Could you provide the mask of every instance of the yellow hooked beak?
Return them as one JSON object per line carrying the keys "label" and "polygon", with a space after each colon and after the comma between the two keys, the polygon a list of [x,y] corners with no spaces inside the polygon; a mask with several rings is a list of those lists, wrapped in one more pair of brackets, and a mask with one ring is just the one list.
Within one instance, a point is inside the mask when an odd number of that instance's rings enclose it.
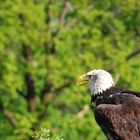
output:
{"label": "yellow hooked beak", "polygon": [[89,77],[86,75],[82,75],[78,78],[77,83],[78,87],[79,86],[87,84],[89,81]]}

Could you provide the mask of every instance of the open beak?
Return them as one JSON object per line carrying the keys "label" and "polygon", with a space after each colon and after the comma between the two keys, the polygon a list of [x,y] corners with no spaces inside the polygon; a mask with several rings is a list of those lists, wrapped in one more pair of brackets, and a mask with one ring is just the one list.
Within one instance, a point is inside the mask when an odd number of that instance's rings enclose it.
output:
{"label": "open beak", "polygon": [[89,81],[89,79],[87,75],[82,75],[78,78],[77,83],[78,87],[79,86],[87,84]]}

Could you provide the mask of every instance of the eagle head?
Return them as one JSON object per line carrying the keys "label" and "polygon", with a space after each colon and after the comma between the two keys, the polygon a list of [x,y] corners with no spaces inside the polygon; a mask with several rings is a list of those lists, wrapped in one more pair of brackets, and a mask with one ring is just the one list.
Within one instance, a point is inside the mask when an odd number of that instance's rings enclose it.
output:
{"label": "eagle head", "polygon": [[91,95],[96,95],[101,93],[114,86],[114,82],[112,77],[110,73],[104,70],[100,69],[96,70],[94,70],[87,72],[87,73],[80,76],[77,81],[77,85],[83,85],[87,84],[90,87],[91,91]]}

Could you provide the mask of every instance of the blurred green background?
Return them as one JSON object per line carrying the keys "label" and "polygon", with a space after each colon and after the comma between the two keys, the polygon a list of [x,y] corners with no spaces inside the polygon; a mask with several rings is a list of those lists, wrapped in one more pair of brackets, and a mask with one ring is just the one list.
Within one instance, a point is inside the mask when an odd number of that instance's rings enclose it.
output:
{"label": "blurred green background", "polygon": [[80,0],[82,1],[71,0],[0,0],[0,139],[5,140],[31,140],[35,131],[41,128],[49,129],[54,133],[62,135],[65,140],[105,140],[106,138],[94,120],[93,113],[89,108],[90,99],[88,87],[77,87],[75,82],[78,76],[88,71],[101,68],[109,71],[113,75],[118,87],[122,87],[140,91],[140,55],[138,55],[140,52],[140,0]]}

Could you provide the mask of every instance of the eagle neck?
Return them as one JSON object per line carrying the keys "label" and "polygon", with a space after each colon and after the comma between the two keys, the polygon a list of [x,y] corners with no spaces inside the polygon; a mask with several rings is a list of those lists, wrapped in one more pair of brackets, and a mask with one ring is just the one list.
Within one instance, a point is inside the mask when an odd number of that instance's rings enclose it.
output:
{"label": "eagle neck", "polygon": [[106,100],[109,96],[114,94],[120,92],[120,90],[114,87],[112,87],[108,89],[107,90],[102,92],[102,93],[94,95],[91,96],[91,103],[95,103],[94,104],[96,107],[97,105],[106,103]]}

